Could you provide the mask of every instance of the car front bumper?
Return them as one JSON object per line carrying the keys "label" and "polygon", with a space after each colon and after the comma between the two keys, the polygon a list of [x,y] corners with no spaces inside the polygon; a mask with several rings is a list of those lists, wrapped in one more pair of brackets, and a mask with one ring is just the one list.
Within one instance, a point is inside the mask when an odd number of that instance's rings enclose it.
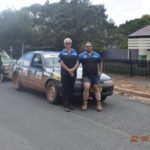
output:
{"label": "car front bumper", "polygon": [[[83,93],[83,88],[82,81],[80,80],[76,80],[74,89],[73,96],[78,97],[82,97]],[[101,96],[107,97],[105,96],[111,96],[113,93],[114,85],[110,85],[102,84],[102,89]],[[59,95],[62,96],[62,86],[60,82],[57,83],[59,91]],[[94,93],[92,92],[90,92],[90,96],[93,96]]]}

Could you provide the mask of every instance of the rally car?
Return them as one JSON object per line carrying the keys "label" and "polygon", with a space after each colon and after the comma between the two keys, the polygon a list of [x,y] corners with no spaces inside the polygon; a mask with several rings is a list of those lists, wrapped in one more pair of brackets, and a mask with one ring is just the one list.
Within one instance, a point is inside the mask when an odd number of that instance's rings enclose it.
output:
{"label": "rally car", "polygon": [[[61,98],[62,94],[62,89],[61,80],[59,58],[59,52],[51,52],[37,51],[35,52],[31,52],[27,53],[23,56],[13,65],[12,74],[13,84],[15,89],[18,90],[22,89],[24,87],[36,90],[41,92],[45,92],[48,100],[48,102],[55,104],[59,102]],[[113,87],[114,87],[112,79],[110,77],[103,73],[100,79],[101,83],[99,87],[101,91],[102,99],[103,100],[105,100],[107,96],[109,96],[113,94]],[[81,65],[78,69],[77,74],[77,79],[76,79],[74,91],[73,96],[81,98],[82,96],[83,89],[82,82],[82,67]],[[91,87],[90,95],[94,97],[93,90]]]}
{"label": "rally car", "polygon": [[0,51],[1,59],[2,63],[0,67],[0,81],[2,81],[4,77],[5,78],[9,78],[9,70],[11,66],[15,61],[15,60],[10,57],[7,53],[6,51],[2,50]]}

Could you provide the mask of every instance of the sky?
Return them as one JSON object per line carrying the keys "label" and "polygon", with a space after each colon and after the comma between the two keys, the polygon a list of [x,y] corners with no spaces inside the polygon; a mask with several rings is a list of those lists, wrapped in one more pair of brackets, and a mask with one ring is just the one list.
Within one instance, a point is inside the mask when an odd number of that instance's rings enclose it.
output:
{"label": "sky", "polygon": [[[127,21],[137,18],[139,18],[143,15],[146,14],[150,14],[150,0],[91,0],[92,4],[104,4],[106,9],[107,9],[106,13],[113,21],[114,19],[114,23],[117,25],[124,23]],[[0,11],[2,11],[9,8],[14,9],[19,9],[24,6],[29,6],[32,4],[37,3],[44,4],[46,0],[0,0]],[[57,2],[60,0],[48,0],[51,2],[49,3]]]}

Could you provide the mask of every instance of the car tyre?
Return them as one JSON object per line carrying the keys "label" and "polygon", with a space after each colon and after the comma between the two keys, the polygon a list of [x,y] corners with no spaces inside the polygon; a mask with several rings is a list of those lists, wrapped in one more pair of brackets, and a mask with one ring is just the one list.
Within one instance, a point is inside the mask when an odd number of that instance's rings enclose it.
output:
{"label": "car tyre", "polygon": [[17,73],[15,73],[13,77],[13,85],[16,90],[21,90],[22,89],[22,85],[21,85],[19,77]]}
{"label": "car tyre", "polygon": [[46,94],[48,102],[52,104],[58,104],[60,98],[58,93],[58,89],[56,83],[54,81],[50,81],[47,83],[46,90]]}

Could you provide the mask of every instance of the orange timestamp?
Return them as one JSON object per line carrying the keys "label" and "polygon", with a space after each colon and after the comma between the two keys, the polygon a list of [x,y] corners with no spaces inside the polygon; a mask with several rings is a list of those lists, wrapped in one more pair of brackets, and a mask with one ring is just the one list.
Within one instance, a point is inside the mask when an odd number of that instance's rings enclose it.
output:
{"label": "orange timestamp", "polygon": [[130,142],[134,143],[141,142],[143,143],[150,142],[150,135],[145,135],[141,136],[130,136]]}

